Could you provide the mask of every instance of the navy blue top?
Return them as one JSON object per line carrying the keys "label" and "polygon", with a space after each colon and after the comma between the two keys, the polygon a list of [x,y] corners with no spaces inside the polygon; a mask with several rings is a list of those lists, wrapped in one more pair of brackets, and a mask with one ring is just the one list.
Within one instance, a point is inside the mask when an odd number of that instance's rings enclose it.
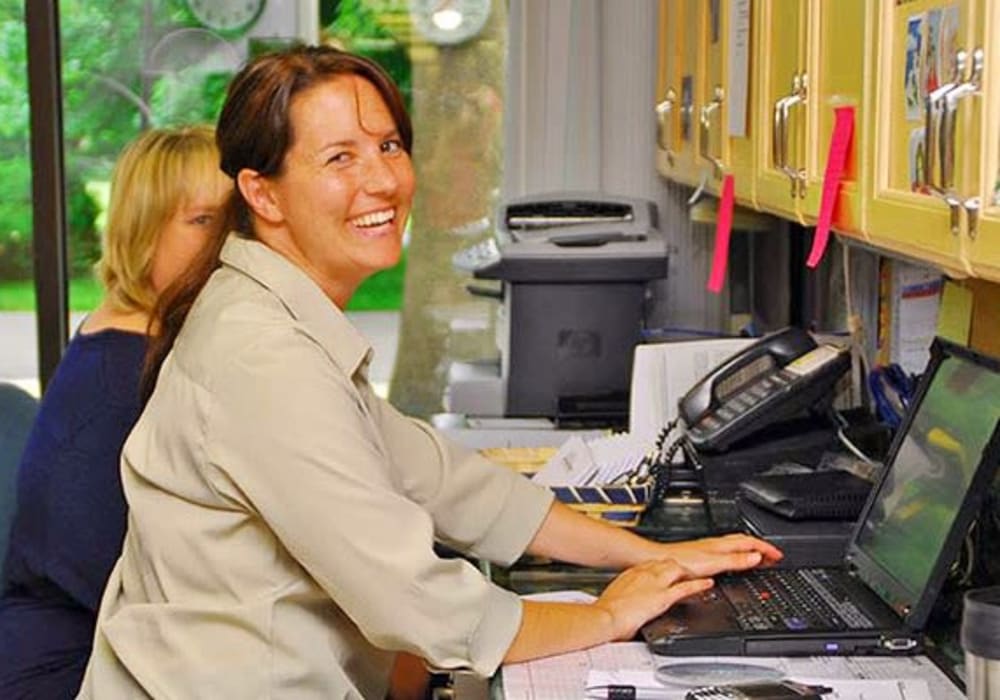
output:
{"label": "navy blue top", "polygon": [[73,697],[79,687],[91,647],[94,623],[104,585],[119,555],[126,525],[126,507],[119,476],[119,455],[124,442],[140,413],[139,382],[146,345],[146,336],[114,329],[88,334],[77,334],[69,345],[43,397],[19,467],[18,480],[18,511],[14,520],[4,569],[0,618],[0,697]]}

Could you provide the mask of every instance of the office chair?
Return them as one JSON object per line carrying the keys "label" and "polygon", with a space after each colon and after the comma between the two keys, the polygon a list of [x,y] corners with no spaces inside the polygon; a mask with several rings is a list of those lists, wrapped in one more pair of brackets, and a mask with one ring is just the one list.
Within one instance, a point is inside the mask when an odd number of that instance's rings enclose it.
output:
{"label": "office chair", "polygon": [[16,507],[16,486],[18,465],[38,408],[38,400],[14,384],[0,382],[0,567],[6,557],[9,531]]}

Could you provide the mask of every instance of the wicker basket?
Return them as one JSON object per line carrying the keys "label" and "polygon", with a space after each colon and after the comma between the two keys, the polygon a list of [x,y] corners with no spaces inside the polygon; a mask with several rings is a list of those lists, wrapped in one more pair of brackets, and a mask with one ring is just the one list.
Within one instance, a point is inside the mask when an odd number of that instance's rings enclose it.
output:
{"label": "wicker basket", "polygon": [[[628,527],[637,525],[642,515],[652,500],[654,492],[654,478],[648,477],[639,482],[630,484],[614,484],[579,486],[550,486],[558,500],[587,515],[617,526]],[[557,452],[557,448],[487,448],[479,451],[487,458],[516,470],[529,478]]]}

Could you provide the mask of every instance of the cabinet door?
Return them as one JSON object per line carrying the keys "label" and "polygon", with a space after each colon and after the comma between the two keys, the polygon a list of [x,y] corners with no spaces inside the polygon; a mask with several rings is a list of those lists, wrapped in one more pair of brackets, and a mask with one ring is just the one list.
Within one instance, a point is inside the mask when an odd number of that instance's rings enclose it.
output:
{"label": "cabinet door", "polygon": [[[755,94],[751,62],[753,44],[750,0],[718,0],[700,3],[705,16],[704,24],[705,34],[701,42],[704,52],[705,78],[701,85],[699,127],[699,142],[703,164],[708,174],[706,189],[714,193],[720,191],[722,174],[733,174],[736,199],[743,204],[755,206],[755,175],[754,120],[751,108]],[[743,118],[736,124],[731,120],[741,114]]]}
{"label": "cabinet door", "polygon": [[983,68],[978,93],[972,97],[967,114],[969,139],[961,147],[967,154],[969,165],[966,181],[960,192],[966,209],[967,223],[964,233],[965,257],[975,275],[1000,282],[1000,85],[996,84],[1000,72],[1000,4],[992,0],[979,0],[975,9],[975,19],[972,40],[967,48],[973,55],[978,48],[983,50]]}
{"label": "cabinet door", "polygon": [[822,195],[822,188],[835,119],[835,107],[852,106],[855,110],[855,120],[851,150],[848,155],[833,226],[837,231],[863,237],[862,198],[859,183],[858,153],[864,153],[863,102],[866,53],[866,28],[870,27],[868,16],[875,6],[862,0],[810,0],[807,14],[806,41],[808,57],[805,142],[802,146],[805,158],[793,166],[803,170],[805,181],[800,194],[800,209],[805,220],[813,224],[818,217]]}
{"label": "cabinet door", "polygon": [[675,43],[674,54],[679,57],[678,72],[678,118],[674,165],[671,176],[676,181],[691,185],[699,184],[704,170],[699,152],[699,129],[701,82],[704,77],[703,51],[699,41],[704,35],[704,22],[706,14],[702,9],[702,0],[668,0],[668,18],[676,18],[678,33],[674,37]]}
{"label": "cabinet door", "polygon": [[760,208],[788,218],[799,219],[797,192],[789,163],[799,162],[798,135],[803,128],[804,116],[804,101],[808,99],[808,92],[801,87],[801,76],[804,71],[804,27],[806,3],[786,0],[760,0],[754,3],[756,24],[760,26],[759,45],[755,53],[761,100],[757,100],[756,118],[760,126],[756,140],[757,175],[756,188],[757,203]]}
{"label": "cabinet door", "polygon": [[[905,3],[877,2],[873,108],[868,110],[869,128],[874,140],[874,158],[866,220],[871,241],[878,245],[937,264],[956,276],[968,274],[961,252],[964,215],[961,205],[949,206],[942,170],[942,121],[937,110],[929,110],[927,96],[936,97],[932,104],[943,105],[944,96],[968,74],[965,66],[957,76],[956,52],[968,44],[973,7],[967,1],[917,0]],[[955,144],[964,144],[964,120],[956,120]],[[955,173],[968,164],[956,163]]]}
{"label": "cabinet door", "polygon": [[728,142],[724,136],[728,110],[728,96],[725,89],[726,73],[726,24],[725,20],[727,0],[695,3],[703,17],[699,23],[703,31],[697,39],[701,52],[701,60],[704,67],[703,78],[696,86],[698,92],[696,102],[701,105],[697,114],[699,152],[702,175],[706,180],[706,190],[714,194],[720,191],[723,174],[728,170],[730,164]]}
{"label": "cabinet door", "polygon": [[676,155],[680,134],[680,81],[683,44],[685,37],[682,31],[682,20],[681,3],[677,0],[660,0],[659,7],[657,83],[656,88],[657,144],[656,163],[658,172],[667,178],[676,179],[677,162]]}

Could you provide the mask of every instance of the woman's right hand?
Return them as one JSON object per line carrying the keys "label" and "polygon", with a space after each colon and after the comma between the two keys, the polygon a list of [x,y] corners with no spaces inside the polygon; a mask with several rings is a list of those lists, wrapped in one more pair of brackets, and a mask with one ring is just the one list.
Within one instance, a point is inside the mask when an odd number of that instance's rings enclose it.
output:
{"label": "woman's right hand", "polygon": [[631,640],[644,623],[662,613],[681,600],[711,588],[713,584],[712,578],[699,578],[673,560],[668,559],[645,562],[625,570],[607,586],[594,605],[611,615],[615,640]]}

